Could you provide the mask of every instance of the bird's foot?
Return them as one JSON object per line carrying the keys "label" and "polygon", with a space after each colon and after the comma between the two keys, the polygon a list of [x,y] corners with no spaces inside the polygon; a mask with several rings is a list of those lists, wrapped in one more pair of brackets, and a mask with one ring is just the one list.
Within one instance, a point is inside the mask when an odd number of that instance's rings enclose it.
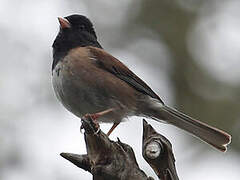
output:
{"label": "bird's foot", "polygon": [[[100,126],[97,120],[98,118],[104,115],[113,111],[115,109],[111,108],[97,113],[91,114],[87,114],[82,117],[88,119],[89,117],[92,121],[94,125],[97,130],[94,134],[97,134],[100,130]],[[110,135],[111,133],[115,127],[114,128],[112,127],[108,133],[107,135]],[[82,125],[80,128],[80,133],[83,128]],[[109,133],[110,131],[110,134]]]}

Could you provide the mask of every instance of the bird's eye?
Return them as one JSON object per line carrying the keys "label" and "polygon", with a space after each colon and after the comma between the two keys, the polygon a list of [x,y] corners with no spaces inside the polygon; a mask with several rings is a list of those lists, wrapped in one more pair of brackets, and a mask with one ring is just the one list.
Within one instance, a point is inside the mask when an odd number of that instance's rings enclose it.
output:
{"label": "bird's eye", "polygon": [[79,28],[79,29],[84,30],[85,28],[85,26],[84,25],[80,25]]}

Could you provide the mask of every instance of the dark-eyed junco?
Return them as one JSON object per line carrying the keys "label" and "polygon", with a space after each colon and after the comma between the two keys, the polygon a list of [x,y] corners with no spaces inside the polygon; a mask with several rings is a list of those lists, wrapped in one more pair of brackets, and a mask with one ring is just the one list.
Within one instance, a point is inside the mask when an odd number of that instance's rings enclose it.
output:
{"label": "dark-eyed junco", "polygon": [[110,134],[117,125],[125,118],[131,116],[140,116],[149,117],[159,122],[164,121],[180,128],[196,136],[207,143],[222,151],[227,151],[227,146],[231,140],[231,136],[225,132],[210,126],[204,123],[190,117],[164,104],[158,95],[143,81],[117,59],[105,51],[99,43],[93,26],[89,19],[81,15],[73,15],[63,18],[58,18],[60,25],[60,30],[53,44],[53,49],[52,80],[55,93],[57,97],[66,108],[80,118],[89,112],[92,116],[102,122],[112,122],[114,123],[108,134]]}

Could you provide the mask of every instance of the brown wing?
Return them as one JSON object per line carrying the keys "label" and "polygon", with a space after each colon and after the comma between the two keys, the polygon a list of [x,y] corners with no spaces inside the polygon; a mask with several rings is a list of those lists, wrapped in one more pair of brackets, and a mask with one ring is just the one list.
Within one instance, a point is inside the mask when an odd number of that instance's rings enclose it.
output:
{"label": "brown wing", "polygon": [[122,80],[126,82],[137,90],[143,93],[152,97],[153,98],[158,99],[162,104],[163,102],[162,101],[156,93],[142,80],[130,70],[129,70],[127,66],[126,66],[121,62],[117,59],[111,55],[107,53],[103,50],[99,48],[91,47],[93,46],[91,46],[86,47],[90,50],[90,54],[92,54],[93,58],[96,59],[100,67],[110,72],[115,75]]}

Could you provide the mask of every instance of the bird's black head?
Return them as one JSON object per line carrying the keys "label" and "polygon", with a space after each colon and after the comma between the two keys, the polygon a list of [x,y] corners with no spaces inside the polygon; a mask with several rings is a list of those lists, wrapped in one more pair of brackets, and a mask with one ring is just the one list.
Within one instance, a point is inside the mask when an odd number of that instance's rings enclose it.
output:
{"label": "bird's black head", "polygon": [[58,18],[60,25],[60,29],[58,34],[52,46],[53,48],[53,62],[52,69],[55,69],[54,68],[59,61],[65,57],[70,50],[77,47],[92,46],[96,47],[101,48],[101,45],[98,43],[96,34],[92,24],[90,20],[86,17],[82,15],[72,15],[62,18]]}
{"label": "bird's black head", "polygon": [[[68,27],[71,29],[75,32],[78,33],[84,33],[82,32],[88,33],[93,36],[97,39],[97,37],[95,31],[93,27],[93,25],[90,20],[86,17],[82,15],[69,15],[71,16],[63,17],[67,20],[68,20],[70,26]],[[65,29],[67,28],[62,28]],[[62,20],[64,20],[63,18]]]}

